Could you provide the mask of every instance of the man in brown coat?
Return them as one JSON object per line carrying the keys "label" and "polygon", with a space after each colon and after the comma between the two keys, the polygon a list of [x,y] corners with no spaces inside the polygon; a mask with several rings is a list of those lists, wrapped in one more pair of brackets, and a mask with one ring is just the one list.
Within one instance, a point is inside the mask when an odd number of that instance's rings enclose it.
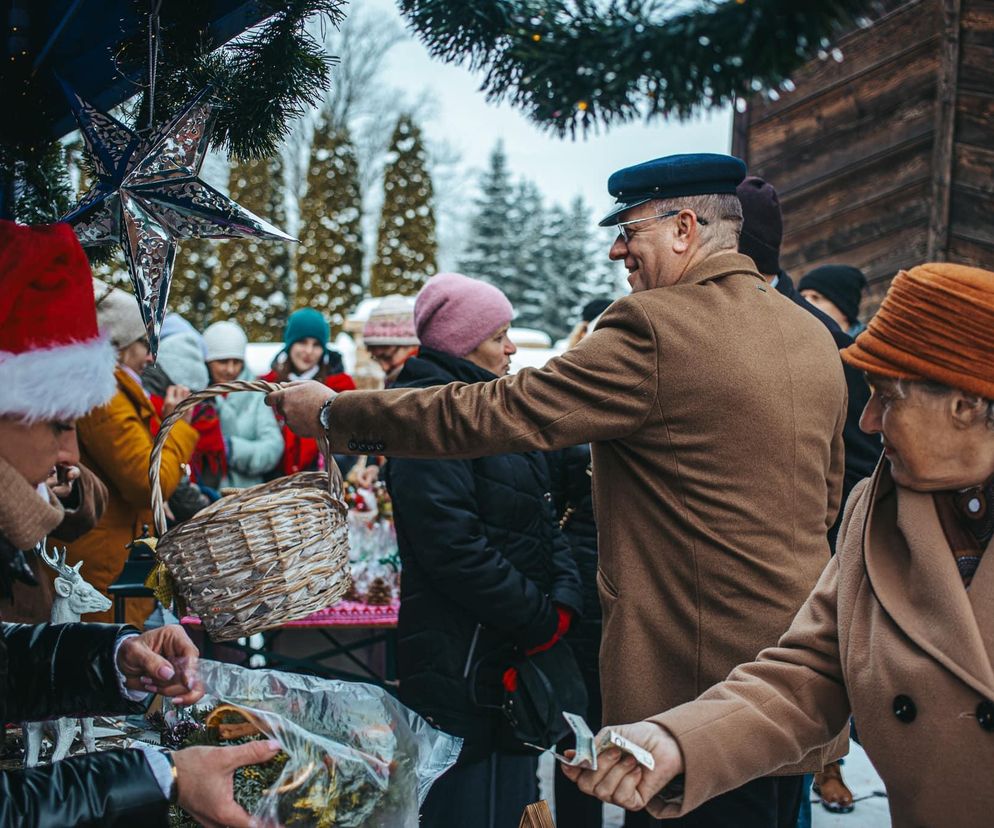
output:
{"label": "man in brown coat", "polygon": [[[275,393],[268,398],[299,434],[327,434],[334,451],[418,457],[462,457],[591,443],[600,555],[599,590],[604,612],[601,664],[605,723],[639,720],[691,699],[780,637],[830,558],[826,537],[840,504],[846,390],[837,352],[824,326],[764,284],[750,259],[736,252],[742,212],[734,189],[746,173],[742,162],[729,156],[687,155],[659,159],[614,173],[608,187],[619,202],[601,224],[617,224],[620,232],[608,255],[628,268],[632,295],[613,302],[590,337],[543,368],[478,385],[334,395],[312,382]],[[764,778],[722,797],[705,816],[710,824],[778,825],[797,809],[800,777],[786,783]],[[791,772],[821,768],[821,754]]]}

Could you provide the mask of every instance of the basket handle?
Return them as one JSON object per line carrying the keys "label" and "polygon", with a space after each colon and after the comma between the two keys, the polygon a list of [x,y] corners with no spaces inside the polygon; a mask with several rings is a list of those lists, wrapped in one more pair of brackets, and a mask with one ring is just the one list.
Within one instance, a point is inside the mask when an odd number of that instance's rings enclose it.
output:
{"label": "basket handle", "polygon": [[[161,457],[169,431],[178,420],[189,410],[199,403],[214,398],[220,394],[247,391],[269,393],[283,388],[286,384],[273,383],[262,380],[236,380],[230,382],[214,384],[201,391],[191,394],[177,405],[173,412],[162,421],[160,429],[155,438],[150,458],[149,476],[151,487],[151,504],[156,535],[161,538],[168,529],[160,480]],[[330,452],[328,441],[322,437],[318,441],[328,475],[328,489],[333,498],[344,506],[342,495],[344,484],[342,473]]]}

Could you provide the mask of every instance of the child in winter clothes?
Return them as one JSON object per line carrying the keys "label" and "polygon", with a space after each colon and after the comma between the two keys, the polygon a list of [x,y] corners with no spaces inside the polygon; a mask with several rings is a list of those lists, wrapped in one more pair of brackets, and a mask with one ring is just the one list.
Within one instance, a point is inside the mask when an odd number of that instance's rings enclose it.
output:
{"label": "child in winter clothes", "polygon": [[[285,348],[277,356],[272,365],[272,370],[260,378],[272,382],[281,382],[312,379],[322,382],[334,391],[354,390],[356,386],[351,376],[345,373],[341,354],[328,347],[330,332],[328,324],[320,312],[311,308],[302,308],[289,316],[284,335]],[[284,440],[284,451],[281,469],[283,474],[291,474],[300,471],[313,470],[318,467],[319,449],[315,439],[299,437],[281,422]]]}
{"label": "child in winter clothes", "polygon": [[[284,447],[283,435],[271,409],[266,406],[263,395],[255,393],[222,394],[214,400],[219,412],[227,459],[227,470],[221,486],[243,488],[263,482],[264,476],[275,469],[283,454]],[[235,322],[221,321],[210,325],[204,332],[207,365],[212,385],[237,379],[247,380],[252,378],[245,366],[247,339],[245,334]]]}

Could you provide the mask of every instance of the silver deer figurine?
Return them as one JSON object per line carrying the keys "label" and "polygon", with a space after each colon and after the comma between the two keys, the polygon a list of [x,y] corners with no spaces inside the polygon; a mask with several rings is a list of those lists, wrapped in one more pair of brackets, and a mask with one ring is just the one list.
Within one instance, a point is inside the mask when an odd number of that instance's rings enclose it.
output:
{"label": "silver deer figurine", "polygon": [[[103,611],[110,608],[112,602],[80,576],[81,561],[71,568],[66,563],[66,548],[55,556],[43,551],[38,552],[43,561],[57,573],[54,584],[55,594],[51,614],[51,624],[78,623],[82,614]],[[25,746],[24,763],[27,768],[38,764],[41,747],[43,732],[47,732],[54,745],[51,761],[61,760],[67,755],[74,739],[77,720],[80,724],[82,741],[87,752],[93,752],[95,748],[92,718],[65,717],[60,719],[42,722],[24,722],[22,728]]]}

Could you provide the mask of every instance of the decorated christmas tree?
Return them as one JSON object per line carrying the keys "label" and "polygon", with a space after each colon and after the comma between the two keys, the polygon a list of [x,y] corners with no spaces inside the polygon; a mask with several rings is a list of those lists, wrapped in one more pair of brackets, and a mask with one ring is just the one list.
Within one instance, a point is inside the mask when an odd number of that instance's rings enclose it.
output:
{"label": "decorated christmas tree", "polygon": [[430,275],[435,272],[437,251],[432,181],[428,170],[427,157],[420,130],[409,115],[403,115],[399,119],[393,134],[384,175],[384,201],[380,220],[375,260],[371,270],[370,292],[374,297],[393,294],[414,295]]}
{"label": "decorated christmas tree", "polygon": [[[246,239],[236,243],[228,242],[219,247],[219,270],[215,281],[215,318],[231,319],[242,326],[250,341],[278,341],[285,323],[292,293],[291,251],[287,243]],[[231,164],[229,187],[231,197],[251,211],[278,226],[285,225],[286,215],[283,160],[279,154],[272,158]]]}
{"label": "decorated christmas tree", "polygon": [[330,322],[333,333],[340,331],[345,318],[362,296],[362,241],[361,230],[362,208],[358,167],[354,147],[347,130],[330,130],[327,119],[323,118],[315,127],[308,170],[306,193],[300,203],[300,244],[297,250],[297,274],[296,307],[313,307],[321,311]]}

